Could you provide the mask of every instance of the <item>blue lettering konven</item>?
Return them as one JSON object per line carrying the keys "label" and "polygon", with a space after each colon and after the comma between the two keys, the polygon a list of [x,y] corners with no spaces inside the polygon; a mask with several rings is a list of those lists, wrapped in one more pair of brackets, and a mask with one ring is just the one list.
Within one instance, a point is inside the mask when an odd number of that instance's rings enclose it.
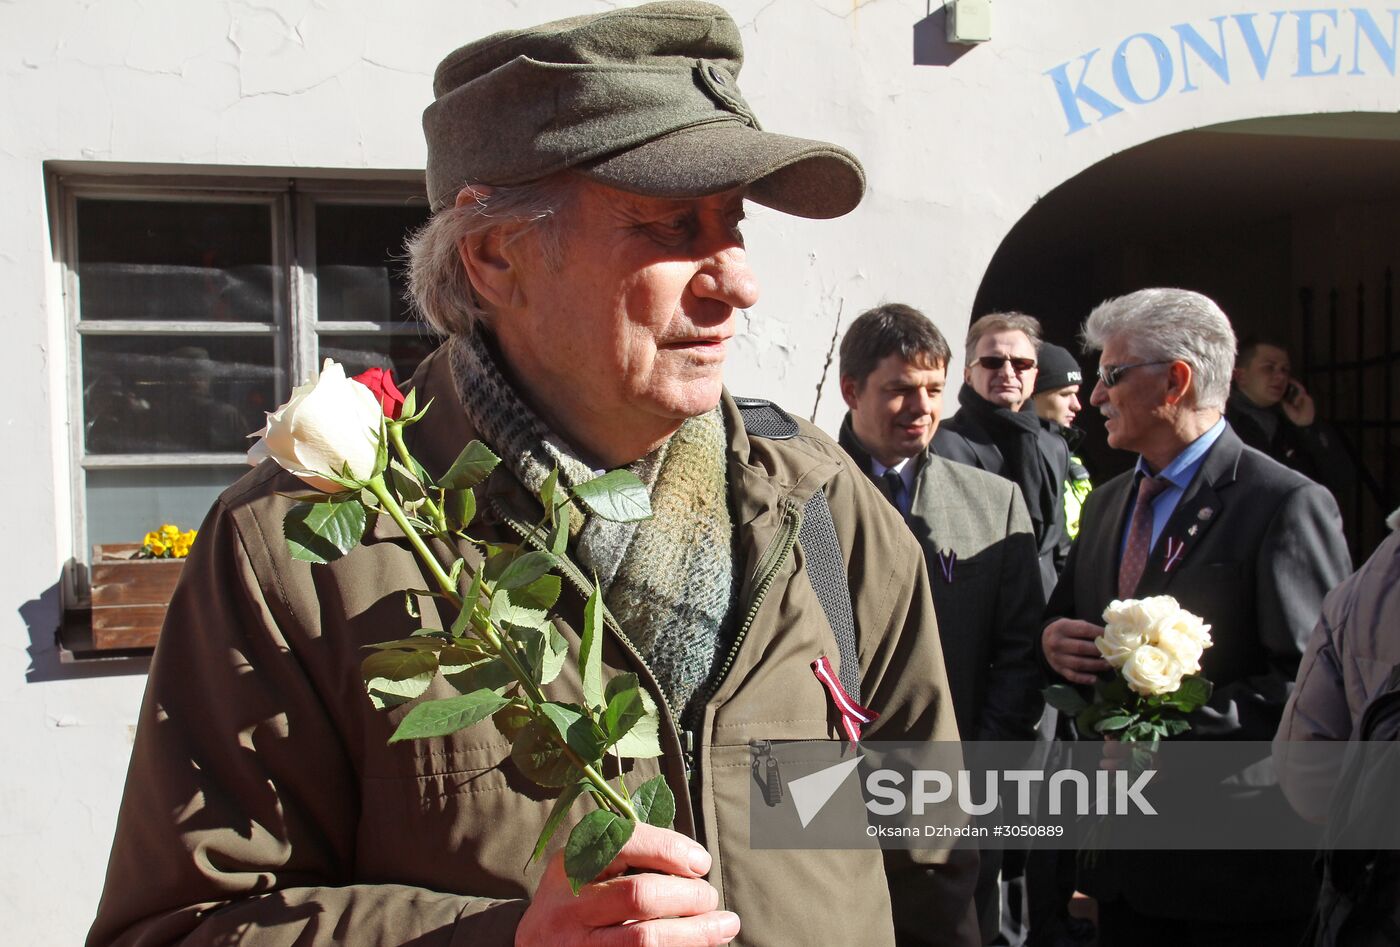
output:
{"label": "blue lettering konven", "polygon": [[[1204,23],[1179,23],[1160,33],[1142,32],[1125,37],[1108,57],[1100,57],[1101,47],[1045,71],[1051,81],[1071,135],[1137,106],[1153,103],[1174,91],[1180,95],[1198,90],[1202,81],[1230,85],[1234,76],[1253,74],[1261,81],[1280,75],[1296,78],[1375,75],[1381,70],[1396,76],[1400,7],[1377,13],[1361,8],[1350,7],[1220,15]],[[1294,59],[1284,53],[1296,50],[1296,68],[1291,73],[1273,64]]]}

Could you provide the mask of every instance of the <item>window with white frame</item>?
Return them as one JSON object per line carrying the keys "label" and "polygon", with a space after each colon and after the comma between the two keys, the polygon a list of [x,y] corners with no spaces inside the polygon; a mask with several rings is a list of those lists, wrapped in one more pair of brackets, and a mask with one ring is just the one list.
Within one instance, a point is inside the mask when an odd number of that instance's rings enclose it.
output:
{"label": "window with white frame", "polygon": [[70,337],[70,398],[75,512],[74,559],[85,563],[92,545],[138,541],[164,521],[196,527],[219,492],[246,471],[247,434],[263,427],[264,413],[284,401],[292,387],[314,374],[325,357],[334,357],[351,375],[373,366],[391,368],[402,382],[439,340],[412,316],[403,297],[403,242],[429,215],[420,180],[350,182],[341,180],[112,178],[74,174],[55,177],[58,247],[64,270]]}

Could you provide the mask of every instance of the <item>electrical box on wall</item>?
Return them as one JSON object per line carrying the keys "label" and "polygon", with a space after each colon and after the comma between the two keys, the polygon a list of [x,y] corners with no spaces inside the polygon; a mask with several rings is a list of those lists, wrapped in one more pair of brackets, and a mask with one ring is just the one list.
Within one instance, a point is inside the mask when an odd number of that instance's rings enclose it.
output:
{"label": "electrical box on wall", "polygon": [[970,45],[987,42],[991,39],[991,0],[951,0],[945,5],[947,37],[948,42]]}

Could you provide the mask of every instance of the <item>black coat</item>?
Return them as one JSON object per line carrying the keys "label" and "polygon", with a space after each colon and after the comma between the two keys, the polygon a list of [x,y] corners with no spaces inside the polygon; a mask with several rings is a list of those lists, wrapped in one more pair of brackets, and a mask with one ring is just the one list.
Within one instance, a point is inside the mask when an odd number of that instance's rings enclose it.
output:
{"label": "black coat", "polygon": [[[1216,684],[1210,704],[1192,716],[1189,738],[1270,741],[1276,731],[1311,629],[1318,619],[1324,596],[1351,571],[1337,503],[1325,488],[1244,445],[1228,427],[1209,451],[1150,554],[1135,597],[1168,594],[1209,623],[1214,644],[1202,655],[1202,674]],[[1081,873],[1080,888],[1104,900],[1122,896],[1134,909],[1153,915],[1221,920],[1309,913],[1317,890],[1309,852],[1106,852],[1093,872]],[[1093,490],[1086,502],[1079,536],[1047,608],[1047,621],[1065,616],[1101,624],[1103,609],[1116,598],[1119,551],[1134,492],[1131,470]],[[1165,550],[1168,538],[1184,544],[1184,551],[1168,571]],[[1275,785],[1268,804],[1285,805]]]}

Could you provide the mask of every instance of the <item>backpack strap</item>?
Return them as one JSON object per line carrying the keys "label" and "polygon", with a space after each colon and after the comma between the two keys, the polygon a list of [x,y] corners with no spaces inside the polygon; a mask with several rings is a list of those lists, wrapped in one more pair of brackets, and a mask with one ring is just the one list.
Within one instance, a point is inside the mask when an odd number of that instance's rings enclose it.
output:
{"label": "backpack strap", "polygon": [[[805,568],[809,581],[817,595],[837,643],[839,659],[839,677],[842,686],[854,701],[860,702],[860,670],[852,605],[846,568],[826,494],[819,490],[805,504],[797,540],[805,554]],[[778,440],[790,439],[800,432],[794,420],[772,402],[750,398],[735,398],[748,435]]]}

